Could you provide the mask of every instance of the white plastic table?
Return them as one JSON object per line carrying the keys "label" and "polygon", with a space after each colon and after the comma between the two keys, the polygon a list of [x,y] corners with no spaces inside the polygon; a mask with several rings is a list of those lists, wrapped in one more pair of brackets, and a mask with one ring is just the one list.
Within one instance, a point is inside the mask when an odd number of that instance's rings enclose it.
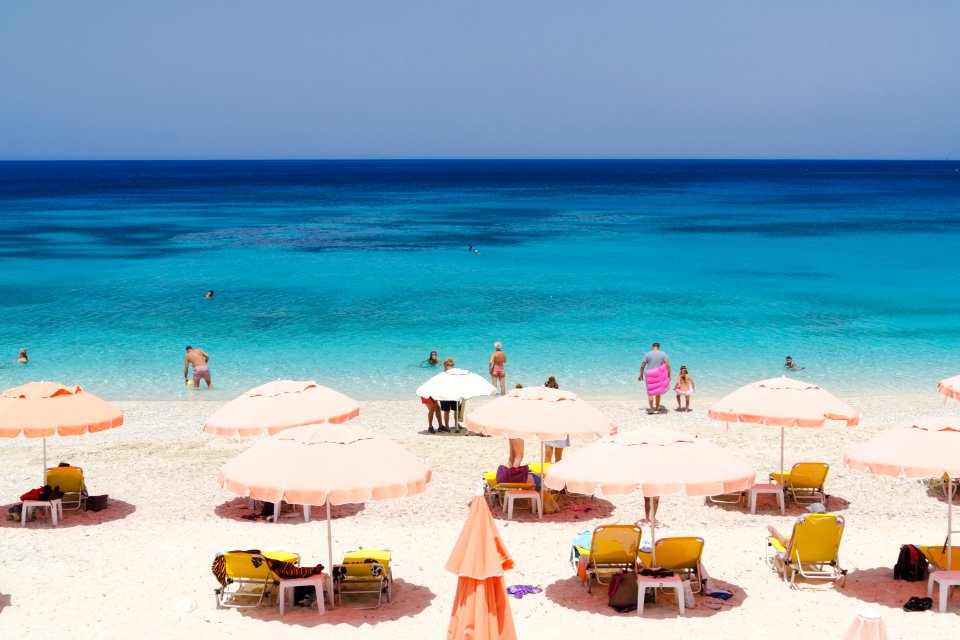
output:
{"label": "white plastic table", "polygon": [[58,520],[63,518],[62,499],[54,499],[52,500],[25,500],[22,502],[21,517],[21,527],[25,526],[34,508],[44,508],[49,509],[51,520],[54,527],[58,526]]}
{"label": "white plastic table", "polygon": [[944,613],[947,611],[947,605],[949,596],[950,588],[954,586],[960,586],[960,571],[956,570],[947,571],[941,570],[930,572],[928,582],[928,597],[932,598],[933,592],[934,582],[939,583],[939,612]]}
{"label": "white plastic table", "polygon": [[646,588],[653,588],[656,595],[655,588],[670,588],[675,590],[681,616],[685,616],[685,604],[684,599],[683,584],[680,576],[676,574],[672,576],[659,578],[651,576],[645,576],[638,573],[637,576],[638,594],[637,609],[637,615],[642,617],[643,613]]}
{"label": "white plastic table", "polygon": [[748,498],[751,515],[756,513],[756,498],[758,494],[768,494],[775,495],[780,509],[781,515],[785,515],[785,504],[783,486],[778,484],[756,484],[748,490]]}
{"label": "white plastic table", "polygon": [[328,577],[326,573],[321,573],[306,578],[290,579],[281,579],[279,588],[280,610],[280,615],[283,616],[285,612],[285,606],[287,599],[287,591],[289,588],[291,598],[293,593],[292,588],[300,586],[314,586],[319,615],[325,615],[324,596],[324,591],[331,607],[333,606],[333,595],[327,586],[328,584]]}
{"label": "white plastic table", "polygon": [[504,501],[503,508],[508,514],[508,519],[512,520],[513,516],[514,504],[516,500],[529,500],[531,503],[531,510],[538,512],[538,517],[542,519],[543,509],[540,493],[534,490],[507,490],[504,494]]}

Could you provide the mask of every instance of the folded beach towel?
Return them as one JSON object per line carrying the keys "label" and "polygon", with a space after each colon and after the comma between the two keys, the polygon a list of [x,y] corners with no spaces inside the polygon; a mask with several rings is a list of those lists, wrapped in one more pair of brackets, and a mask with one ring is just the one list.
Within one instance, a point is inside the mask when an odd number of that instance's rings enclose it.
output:
{"label": "folded beach towel", "polygon": [[670,381],[666,365],[662,364],[656,369],[646,372],[645,378],[648,396],[655,396],[664,394],[668,390]]}

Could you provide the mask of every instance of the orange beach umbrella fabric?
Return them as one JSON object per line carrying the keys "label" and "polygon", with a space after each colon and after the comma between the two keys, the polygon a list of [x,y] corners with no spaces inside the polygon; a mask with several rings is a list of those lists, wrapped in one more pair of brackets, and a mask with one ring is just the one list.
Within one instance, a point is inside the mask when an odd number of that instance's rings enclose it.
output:
{"label": "orange beach umbrella fabric", "polygon": [[506,570],[513,568],[514,564],[497,529],[486,502],[481,495],[477,495],[472,502],[466,522],[446,564],[446,569],[459,576],[452,614],[447,634],[449,640],[513,639],[517,638],[503,576]]}
{"label": "orange beach umbrella fabric", "polygon": [[255,436],[265,433],[272,435],[289,428],[326,422],[341,423],[358,416],[360,411],[359,404],[350,397],[312,381],[277,380],[252,389],[220,408],[205,421],[202,431],[215,435]]}
{"label": "orange beach umbrella fabric", "polygon": [[103,431],[120,426],[123,422],[123,412],[121,408],[84,391],[78,386],[70,386],[49,382],[32,382],[4,391],[0,398],[0,437],[12,438],[22,436],[29,438],[44,438],[56,435],[63,436],[74,436]]}
{"label": "orange beach umbrella fabric", "polygon": [[600,437],[616,432],[617,425],[591,405],[578,397],[574,392],[540,386],[516,389],[472,412],[466,419],[466,429],[480,434],[504,436],[511,438],[537,438],[541,440],[561,439],[566,437],[577,438],[589,438]]}
{"label": "orange beach umbrella fabric", "polygon": [[945,402],[947,398],[950,398],[960,400],[960,375],[940,381],[937,387],[939,392],[945,396]]}
{"label": "orange beach umbrella fabric", "polygon": [[78,386],[71,386],[49,382],[31,382],[5,391],[0,396],[0,437],[13,438],[20,436],[28,438],[43,438],[43,479],[46,484],[46,438],[52,436],[75,436],[108,430],[123,425],[123,409],[84,391]]}

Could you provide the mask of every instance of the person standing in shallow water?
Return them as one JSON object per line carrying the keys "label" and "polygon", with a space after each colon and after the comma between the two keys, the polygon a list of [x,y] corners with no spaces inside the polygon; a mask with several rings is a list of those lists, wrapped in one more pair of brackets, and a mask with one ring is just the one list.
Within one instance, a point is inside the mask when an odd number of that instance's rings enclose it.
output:
{"label": "person standing in shallow water", "polygon": [[494,343],[495,351],[491,354],[489,362],[489,370],[491,377],[492,384],[496,389],[499,381],[499,391],[500,395],[505,395],[505,364],[507,360],[506,354],[502,350],[502,344],[499,342]]}
{"label": "person standing in shallow water", "polygon": [[660,343],[653,343],[651,351],[646,353],[641,365],[638,381],[643,382],[645,377],[645,369],[647,378],[646,385],[648,396],[648,414],[661,412],[661,395],[669,388],[670,372],[670,364],[667,355],[660,349]]}
{"label": "person standing in shallow water", "polygon": [[212,388],[211,378],[208,365],[209,359],[209,355],[201,349],[187,346],[183,373],[185,381],[189,387],[188,375],[190,366],[193,366],[193,387],[199,389],[201,380],[205,380],[207,384],[207,389]]}

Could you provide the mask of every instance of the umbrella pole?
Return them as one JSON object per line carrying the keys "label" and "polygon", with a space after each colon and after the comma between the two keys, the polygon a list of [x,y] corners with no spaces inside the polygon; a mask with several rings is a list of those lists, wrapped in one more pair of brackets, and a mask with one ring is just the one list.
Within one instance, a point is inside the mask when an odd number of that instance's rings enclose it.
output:
{"label": "umbrella pole", "polygon": [[651,527],[652,545],[651,550],[652,556],[652,560],[653,567],[657,567],[655,554],[656,534],[655,536],[656,521],[655,517],[651,519]]}
{"label": "umbrella pole", "polygon": [[42,458],[43,462],[42,473],[42,485],[46,486],[47,472],[47,463],[46,440],[45,436],[42,440]]}
{"label": "umbrella pole", "polygon": [[783,478],[784,468],[784,449],[785,431],[785,427],[781,427],[781,442],[780,461],[780,465],[781,483]]}
{"label": "umbrella pole", "polygon": [[331,518],[329,494],[328,494],[325,502],[326,510],[326,517],[328,544],[328,556],[329,560],[328,577],[330,599],[333,600],[334,587],[333,580],[333,574],[334,566],[333,562],[332,545]]}
{"label": "umbrella pole", "polygon": [[953,480],[948,474],[948,525],[947,548],[947,561],[946,570],[948,571],[952,570],[952,535],[953,531],[952,524],[952,507],[954,490],[953,489]]}
{"label": "umbrella pole", "polygon": [[538,439],[540,443],[540,491],[541,505],[545,504],[544,503],[544,478],[546,474],[544,467],[544,452],[545,446],[542,440]]}

